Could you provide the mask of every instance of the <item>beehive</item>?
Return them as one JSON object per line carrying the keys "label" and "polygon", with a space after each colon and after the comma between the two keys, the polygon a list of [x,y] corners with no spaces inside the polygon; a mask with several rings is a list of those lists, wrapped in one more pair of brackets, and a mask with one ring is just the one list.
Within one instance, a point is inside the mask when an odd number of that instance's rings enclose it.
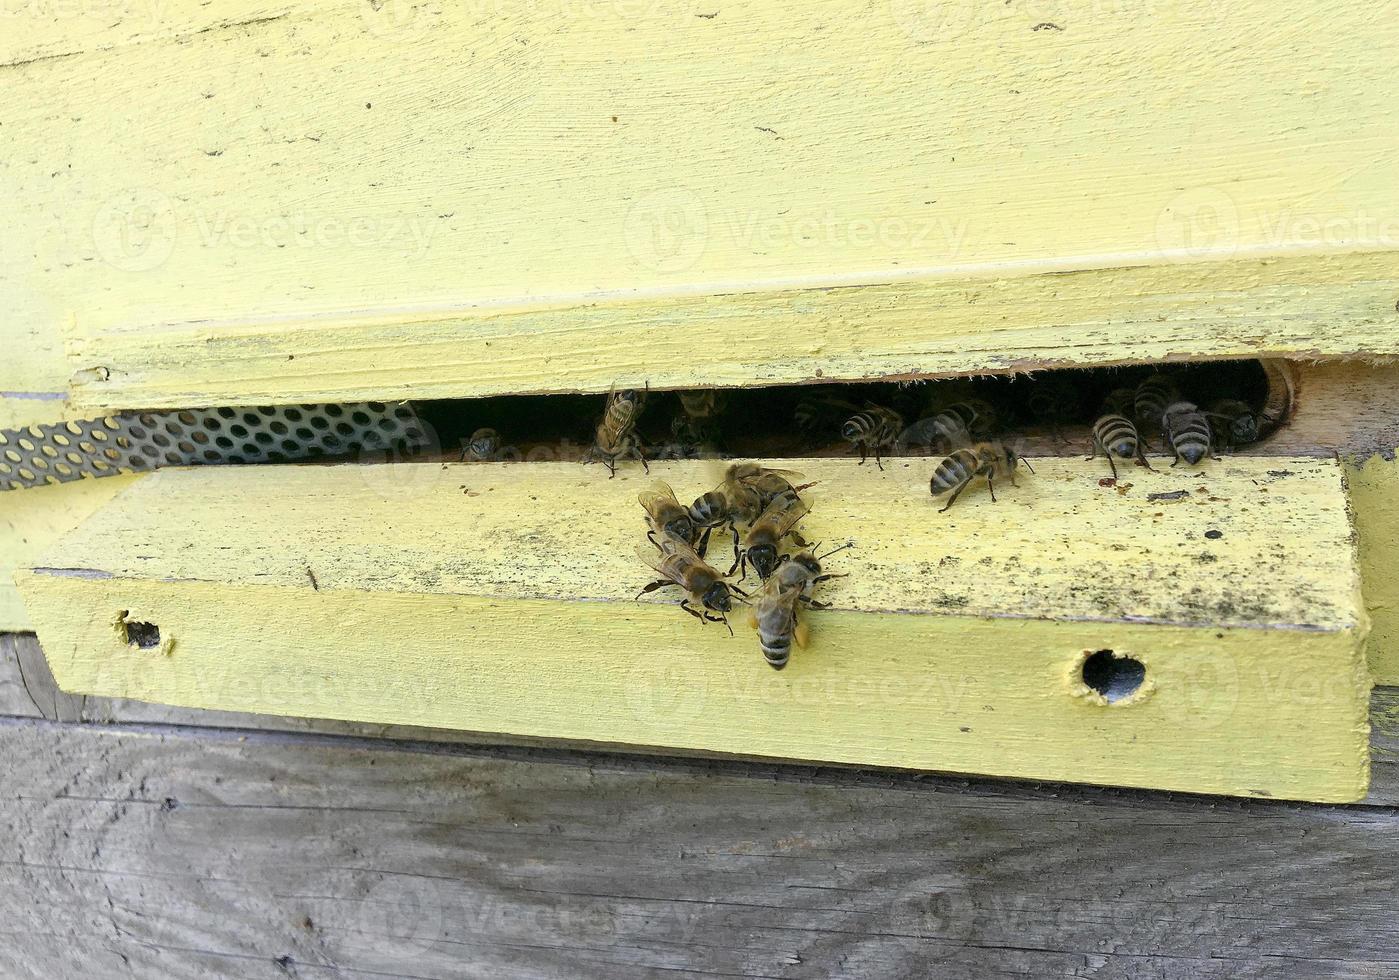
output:
{"label": "beehive", "polygon": [[[1251,357],[1292,358],[1300,368],[1295,418],[1260,453],[1219,464],[1205,496],[1174,474],[1133,476],[1134,494],[1189,489],[1189,510],[1152,509],[1100,487],[1090,463],[1052,460],[1020,496],[934,524],[923,472],[803,461],[823,478],[813,522],[844,514],[864,538],[829,619],[829,648],[778,679],[712,631],[678,630],[670,610],[624,596],[618,523],[639,483],[543,465],[461,470],[439,465],[174,472],[144,478],[73,531],[96,491],[44,487],[41,514],[6,519],[27,607],[61,682],[75,689],[207,706],[403,721],[611,743],[1328,800],[1358,798],[1365,784],[1363,640],[1373,618],[1370,666],[1382,680],[1399,677],[1388,575],[1395,533],[1393,464],[1370,456],[1394,448],[1399,194],[1390,172],[1399,106],[1383,96],[1399,62],[1399,41],[1358,1],[1302,10],[1191,0],[1145,11],[1070,5],[1049,21],[1010,6],[754,1],[715,11],[690,5],[474,11],[449,5],[202,5],[180,0],[155,25],[129,10],[106,19],[38,20],[0,42],[8,82],[6,178],[19,205],[4,262],[13,358],[0,369],[0,421],[23,424],[130,410],[607,391],[611,386],[740,387]],[[1140,655],[1150,685],[1138,699],[1102,705],[1075,686],[1084,656],[1104,650]],[[1117,591],[1094,543],[1116,534],[1133,559],[1195,605]],[[920,561],[991,556],[994,575],[929,572]],[[1188,537],[1206,524],[1225,532],[1212,564]],[[855,693],[864,682],[924,693],[883,703]],[[163,646],[133,644],[123,622],[159,624]],[[940,606],[929,582],[952,578],[965,607]],[[1228,698],[1198,676],[1234,664]],[[1040,563],[1041,589],[1010,571],[1010,559]],[[1308,51],[1310,99],[1296,94],[1297,51]],[[839,693],[803,701],[824,666]],[[1220,35],[1270,38],[1244,52],[1213,43]],[[701,464],[674,464],[673,482],[702,484]],[[1102,586],[1091,610],[1071,583]],[[672,704],[691,678],[706,694]]]}

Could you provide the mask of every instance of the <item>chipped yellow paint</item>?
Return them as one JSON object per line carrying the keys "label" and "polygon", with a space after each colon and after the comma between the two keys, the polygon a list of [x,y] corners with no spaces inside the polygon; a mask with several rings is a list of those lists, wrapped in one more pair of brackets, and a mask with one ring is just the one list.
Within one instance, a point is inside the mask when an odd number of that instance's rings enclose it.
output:
{"label": "chipped yellow paint", "polygon": [[[927,494],[928,460],[899,460],[883,472],[846,460],[798,461],[813,486],[807,537],[856,543],[830,564],[849,575],[821,587],[833,609],[811,614],[812,643],[780,674],[765,666],[751,631],[700,625],[658,595],[632,601],[651,574],[632,553],[642,538],[636,495],[651,479],[625,468],[615,481],[571,464],[208,468],[154,473],[50,549],[18,579],[59,683],[70,690],[201,707],[330,717],[759,756],[1315,800],[1357,800],[1366,792],[1368,676],[1361,647],[1366,630],[1339,467],[1333,461],[1227,459],[1199,473],[1131,471],[1128,488],[1100,487],[1098,466],[1083,461],[1042,459],[994,504],[977,488],[940,516]],[[1075,671],[1086,652],[1107,648],[1145,663],[1148,683],[1137,697],[1111,704],[1087,695]],[[120,643],[111,625],[118,612],[158,625],[170,656]],[[717,476],[709,463],[654,466],[683,495],[706,489]]]}
{"label": "chipped yellow paint", "polygon": [[1387,97],[1399,60],[1387,5],[1359,0],[1286,7],[1258,0],[1115,4],[1068,0],[1051,19],[1022,5],[912,0],[739,0],[718,11],[701,2],[473,4],[315,0],[23,5],[6,16],[3,198],[13,204],[0,246],[0,299],[21,330],[49,337],[73,323],[67,375],[87,409],[522,390],[607,388],[616,372],[662,384],[779,381],[909,370],[977,370],[1025,356],[1034,361],[1273,351],[1395,352],[1398,103]]}
{"label": "chipped yellow paint", "polygon": [[1365,462],[1347,466],[1348,485],[1354,509],[1365,603],[1372,625],[1368,643],[1368,659],[1376,684],[1399,685],[1399,575],[1395,572],[1399,563],[1399,461],[1376,454]]}
{"label": "chipped yellow paint", "polygon": [[133,475],[81,480],[77,482],[20,490],[0,492],[0,632],[26,631],[33,629],[13,581],[14,572],[19,568],[32,564],[38,555],[139,478]]}

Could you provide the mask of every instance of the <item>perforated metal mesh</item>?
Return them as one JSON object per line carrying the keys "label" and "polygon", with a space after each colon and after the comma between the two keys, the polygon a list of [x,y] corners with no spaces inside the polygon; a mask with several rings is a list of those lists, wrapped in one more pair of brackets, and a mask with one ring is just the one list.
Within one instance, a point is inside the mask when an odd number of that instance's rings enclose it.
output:
{"label": "perforated metal mesh", "polygon": [[409,404],[372,402],[137,413],[0,431],[0,491],[146,470],[173,465],[280,462],[369,450],[420,449],[425,438],[424,427]]}

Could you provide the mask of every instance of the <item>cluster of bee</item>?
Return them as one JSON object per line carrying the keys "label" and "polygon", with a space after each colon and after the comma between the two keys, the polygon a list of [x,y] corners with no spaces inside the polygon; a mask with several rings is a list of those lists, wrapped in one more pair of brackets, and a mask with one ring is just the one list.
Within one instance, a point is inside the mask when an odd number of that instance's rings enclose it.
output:
{"label": "cluster of bee", "polygon": [[1106,455],[1115,479],[1117,475],[1116,460],[1136,461],[1150,468],[1145,457],[1146,439],[1157,438],[1162,448],[1174,455],[1173,467],[1183,462],[1193,466],[1212,456],[1217,449],[1231,450],[1257,441],[1280,423],[1287,408],[1285,383],[1271,385],[1269,400],[1259,412],[1237,397],[1216,398],[1203,410],[1196,401],[1184,396],[1179,381],[1186,375],[1152,374],[1135,387],[1120,387],[1109,393],[1092,428],[1093,456]]}
{"label": "cluster of bee", "polygon": [[907,455],[917,450],[944,454],[930,478],[930,493],[934,498],[951,494],[942,511],[949,509],[966,489],[979,478],[985,481],[994,502],[996,480],[1007,480],[1015,486],[1016,470],[1022,464],[1033,473],[1030,463],[994,434],[999,428],[997,411],[987,400],[970,396],[957,401],[931,400],[923,414],[909,425],[898,410],[869,402],[862,408],[840,399],[816,399],[800,402],[796,412],[797,426],[809,430],[839,420],[841,437],[859,454],[863,465],[872,454],[880,470],[884,453]]}
{"label": "cluster of bee", "polygon": [[[820,583],[836,576],[823,571],[821,562],[841,547],[817,557],[795,528],[810,509],[800,494],[812,484],[794,485],[800,474],[749,463],[730,464],[721,483],[685,506],[663,482],[638,495],[646,516],[648,543],[638,546],[638,556],[662,577],[645,586],[636,598],[661,588],[678,587],[686,594],[679,607],[702,622],[723,622],[732,635],[727,616],[736,601],[749,604],[749,625],[756,630],[766,662],[777,670],[787,665],[793,643],[806,647],[808,632],[802,610],[826,606],[813,598],[812,591]],[[712,532],[732,534],[734,563],[723,573],[705,561]],[[738,587],[752,569],[761,584],[752,594]],[[785,544],[789,539],[800,551],[788,555]]]}
{"label": "cluster of bee", "polygon": [[650,394],[648,390],[624,389],[619,391],[614,388],[608,395],[601,420],[596,425],[593,444],[582,459],[584,463],[604,463],[613,477],[619,462],[629,459],[638,460],[648,472],[647,459],[694,459],[717,454],[718,424],[726,402],[725,393],[712,389],[676,392],[681,409],[671,420],[671,441],[647,448],[637,428]]}

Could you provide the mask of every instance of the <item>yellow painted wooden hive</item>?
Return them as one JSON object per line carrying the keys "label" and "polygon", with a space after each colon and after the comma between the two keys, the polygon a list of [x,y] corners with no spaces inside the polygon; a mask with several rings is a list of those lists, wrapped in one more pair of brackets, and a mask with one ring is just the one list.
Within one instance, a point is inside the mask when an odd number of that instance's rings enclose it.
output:
{"label": "yellow painted wooden hive", "polygon": [[[1398,39],[1374,4],[1277,5],[1190,0],[1140,9],[1069,2],[1047,17],[1006,5],[750,0],[733,6],[532,4],[482,13],[468,5],[174,0],[160,9],[28,16],[0,40],[7,86],[2,183],[13,206],[0,255],[6,357],[0,361],[0,430],[126,412],[411,399],[469,414],[478,400],[541,395],[563,415],[617,387],[761,389],[1269,359],[1287,374],[1288,415],[1269,439],[1200,468],[1134,470],[1103,487],[1103,462],[1078,459],[1083,431],[1031,437],[1034,472],[992,504],[978,488],[943,515],[927,494],[933,461],[899,458],[883,472],[850,459],[781,457],[812,481],[809,537],[856,544],[831,562],[850,576],[825,583],[811,643],[781,675],[766,669],[751,631],[699,625],[656,596],[633,602],[648,573],[635,557],[644,475],[557,462],[458,464],[450,442],[407,462],[194,468],[0,493],[0,629],[36,629],[64,689],[196,706],[427,725],[610,745],[1331,801],[1365,794],[1370,680],[1399,684],[1399,588],[1388,571],[1399,548],[1399,180]],[[1143,667],[1133,694],[1110,702],[1083,681],[1085,660]],[[709,460],[651,465],[685,493],[712,487],[722,467]],[[1218,36],[1268,38],[1246,48],[1218,45]]]}

